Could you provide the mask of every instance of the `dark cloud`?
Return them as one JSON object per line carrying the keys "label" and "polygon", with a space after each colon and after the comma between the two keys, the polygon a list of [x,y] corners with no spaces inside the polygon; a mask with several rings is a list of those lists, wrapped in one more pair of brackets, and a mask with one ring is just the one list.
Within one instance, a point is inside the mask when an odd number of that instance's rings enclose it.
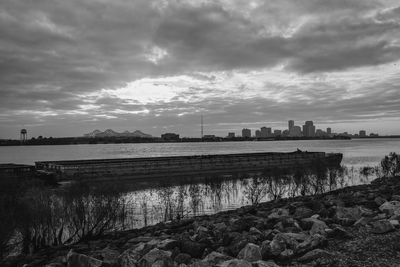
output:
{"label": "dark cloud", "polygon": [[[116,95],[103,95],[103,89],[112,90],[144,78],[157,78],[184,74],[208,84],[220,85],[216,72],[248,72],[279,68],[282,72],[320,77],[335,72],[345,74],[359,68],[378,67],[400,59],[399,7],[388,0],[371,1],[353,0],[324,1],[320,0],[294,1],[290,0],[274,1],[175,1],[75,0],[71,1],[53,0],[26,1],[22,0],[5,0],[0,3],[0,104],[2,131],[7,127],[18,127],[22,124],[54,125],[58,130],[68,123],[90,122],[79,129],[102,123],[101,115],[106,125],[115,126],[130,122],[159,131],[172,124],[178,128],[192,121],[201,112],[214,114],[212,121],[215,125],[220,121],[232,123],[265,121],[271,113],[271,120],[284,120],[293,113],[309,118],[318,113],[320,119],[328,120],[334,118],[338,120],[400,116],[398,110],[398,80],[377,81],[364,91],[364,97],[350,97],[340,102],[334,101],[349,93],[347,88],[325,81],[298,85],[270,82],[255,96],[229,95],[217,96],[219,88],[190,85],[170,99],[142,103]],[[254,88],[245,82],[234,82],[226,92],[249,92]],[[286,92],[286,106],[277,100],[262,95],[262,91],[279,93],[280,88]],[[377,92],[374,88],[378,85],[382,87]]]}

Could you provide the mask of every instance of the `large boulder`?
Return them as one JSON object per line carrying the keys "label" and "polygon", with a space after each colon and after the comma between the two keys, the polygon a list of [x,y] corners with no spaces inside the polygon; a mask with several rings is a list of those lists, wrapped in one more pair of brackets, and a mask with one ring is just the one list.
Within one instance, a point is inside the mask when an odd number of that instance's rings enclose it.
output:
{"label": "large boulder", "polygon": [[380,220],[371,223],[372,229],[371,231],[374,233],[378,234],[382,234],[395,230],[395,227],[391,224],[389,220]]}
{"label": "large boulder", "polygon": [[171,252],[162,250],[155,248],[153,249],[143,256],[139,262],[139,266],[142,267],[151,267],[154,265],[153,264],[157,263],[157,266],[173,267],[173,262],[171,258]]}
{"label": "large boulder", "polygon": [[102,266],[103,262],[102,261],[88,256],[83,254],[76,253],[71,250],[67,255],[67,266],[70,267],[98,267]]}
{"label": "large boulder", "polygon": [[262,259],[261,250],[259,246],[252,243],[248,243],[239,253],[237,257],[237,258],[247,260],[245,261],[252,262],[257,261]]}

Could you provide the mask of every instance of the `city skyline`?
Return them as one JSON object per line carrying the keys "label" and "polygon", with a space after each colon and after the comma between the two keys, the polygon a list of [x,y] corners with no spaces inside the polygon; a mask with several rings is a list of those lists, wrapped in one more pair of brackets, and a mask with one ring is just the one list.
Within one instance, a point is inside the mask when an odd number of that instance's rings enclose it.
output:
{"label": "city skyline", "polygon": [[204,133],[222,135],[233,130],[267,124],[274,128],[283,128],[288,117],[300,122],[305,118],[311,118],[324,128],[331,126],[338,132],[355,132],[360,129],[385,135],[400,133],[400,30],[400,5],[396,0],[300,1],[202,1],[148,0],[126,1],[81,0],[73,1],[40,1],[6,0],[1,2],[0,23],[0,138],[14,138],[24,127],[34,136],[76,136],[94,129],[142,130],[154,136],[167,132],[180,132],[182,136],[198,136],[197,123],[201,114],[205,116]]}

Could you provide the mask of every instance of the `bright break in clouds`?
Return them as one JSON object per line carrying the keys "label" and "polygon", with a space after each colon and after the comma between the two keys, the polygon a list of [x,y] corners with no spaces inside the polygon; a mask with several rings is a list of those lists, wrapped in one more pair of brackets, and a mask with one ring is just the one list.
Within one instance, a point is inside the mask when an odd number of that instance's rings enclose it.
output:
{"label": "bright break in clouds", "polygon": [[184,136],[198,136],[199,115],[204,114],[207,133],[224,136],[229,131],[239,131],[242,127],[257,128],[262,126],[285,127],[288,118],[299,121],[314,120],[319,126],[330,125],[337,131],[354,131],[361,128],[382,133],[398,133],[400,129],[400,5],[398,1],[380,0],[337,0],[221,1],[113,0],[40,0],[36,1],[16,0],[2,0],[0,6],[0,138],[16,137],[21,127],[29,128],[32,135],[75,136],[96,129],[134,130],[139,129],[157,136],[166,131],[175,131]]}

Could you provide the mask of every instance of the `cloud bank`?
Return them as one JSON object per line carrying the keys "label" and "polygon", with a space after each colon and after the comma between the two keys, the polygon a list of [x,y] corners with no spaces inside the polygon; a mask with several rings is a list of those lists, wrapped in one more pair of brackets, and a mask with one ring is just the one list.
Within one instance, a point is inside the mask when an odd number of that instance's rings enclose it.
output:
{"label": "cloud bank", "polygon": [[367,126],[368,130],[389,133],[400,133],[400,75],[400,7],[396,1],[377,0],[373,1],[351,0],[326,1],[318,0],[294,1],[219,1],[137,0],[133,1],[77,0],[68,1],[54,0],[25,1],[21,0],[3,0],[0,5],[0,138],[16,137],[20,128],[25,126],[33,135],[62,136],[80,135],[95,128],[139,129],[157,136],[166,131],[176,131],[185,136],[197,136],[200,114],[204,114],[208,133],[225,135],[227,131],[239,130],[243,127],[258,128],[265,125],[282,128],[288,119],[304,120],[311,119],[322,125],[330,124],[340,130],[350,127],[349,132]]}

